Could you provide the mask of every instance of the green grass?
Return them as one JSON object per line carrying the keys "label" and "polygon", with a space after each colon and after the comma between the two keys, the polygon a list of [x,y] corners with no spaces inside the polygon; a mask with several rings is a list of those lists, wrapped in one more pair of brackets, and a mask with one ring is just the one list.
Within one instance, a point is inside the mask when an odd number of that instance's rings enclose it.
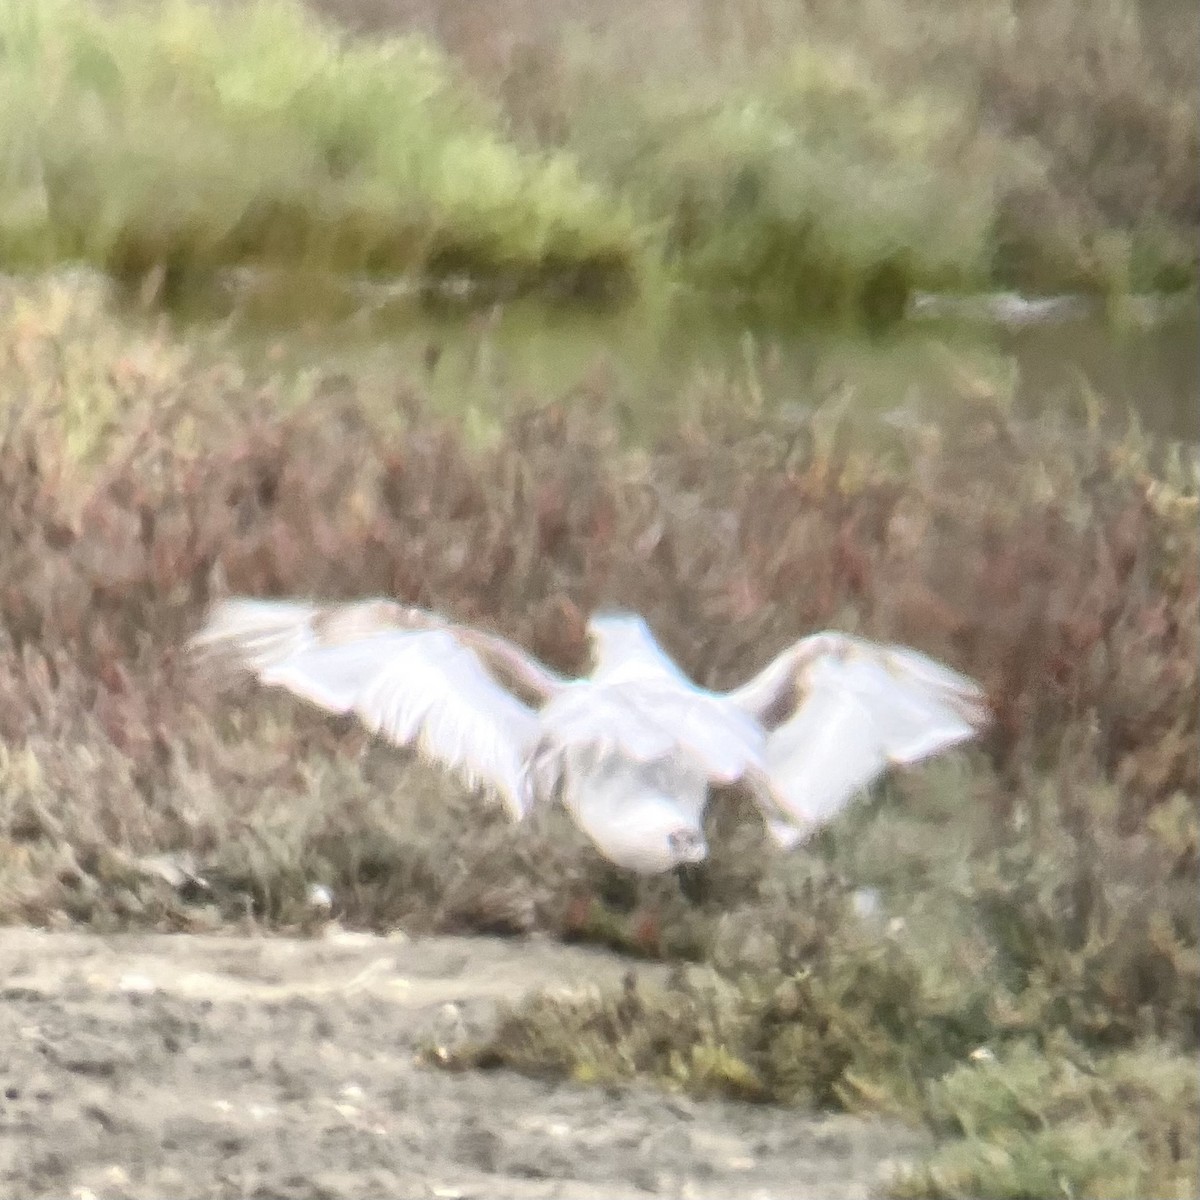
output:
{"label": "green grass", "polygon": [[1038,291],[1093,290],[1116,294],[1193,286],[1196,279],[1195,229],[1200,171],[1200,78],[1194,53],[1200,19],[1187,0],[1051,0],[1028,6],[940,0],[818,0],[801,6],[777,0],[711,0],[698,9],[667,4],[652,21],[614,0],[596,31],[542,34],[537,55],[512,58],[500,90],[536,130],[551,130],[600,176],[622,180],[644,214],[665,224],[668,250],[701,276],[749,286],[777,304],[887,313],[889,299],[905,287],[1004,286]]}
{"label": "green grass", "polygon": [[664,259],[685,279],[718,292],[732,290],[777,310],[886,322],[900,315],[910,290],[987,287],[997,184],[1008,160],[998,141],[974,137],[969,118],[949,97],[927,88],[915,94],[888,89],[872,76],[871,64],[848,48],[799,46],[752,79],[702,88],[695,83],[646,84],[623,95],[618,117],[598,105],[580,104],[570,142],[598,176],[616,179],[651,226],[662,230]]}
{"label": "green grass", "polygon": [[1153,1042],[1135,1049],[1095,1058],[1068,1041],[1046,1046],[1018,1043],[999,1057],[989,1057],[954,1068],[929,1091],[929,1112],[934,1129],[944,1141],[928,1162],[897,1179],[893,1194],[913,1200],[950,1200],[968,1195],[986,1200],[1023,1200],[1028,1197],[1076,1196],[1107,1200],[1135,1197],[1187,1200],[1194,1195],[1199,1164],[1194,1137],[1200,1117],[1200,1095],[1193,1061]]}
{"label": "green grass", "polygon": [[498,119],[437,51],[418,38],[348,43],[294,5],[265,1],[223,9],[175,0],[155,9],[125,5],[111,10],[79,0],[52,0],[34,7],[10,3],[0,10],[0,148],[0,259],[29,267],[79,259],[134,278],[160,264],[176,272],[250,262],[280,263],[298,269],[442,276],[464,271],[519,283],[538,278],[604,284],[630,277],[639,249],[632,223],[620,204],[582,180],[568,155],[522,151],[506,139]]}
{"label": "green grass", "polygon": [[707,18],[666,8],[643,28],[617,3],[585,37],[533,4],[530,29],[507,50],[499,27],[441,49],[423,32],[353,39],[286,0],[227,5],[52,0],[0,8],[0,266],[26,268],[79,259],[134,280],[160,267],[169,286],[222,265],[265,263],[304,273],[406,274],[425,282],[470,275],[496,293],[610,299],[675,283],[782,314],[884,325],[899,316],[912,290],[1005,287],[1123,293],[1195,284],[1196,177],[1200,172],[1200,72],[1177,47],[1195,22],[1135,1],[1054,0],[1014,15],[1006,6],[937,0],[804,6],[712,0]]}

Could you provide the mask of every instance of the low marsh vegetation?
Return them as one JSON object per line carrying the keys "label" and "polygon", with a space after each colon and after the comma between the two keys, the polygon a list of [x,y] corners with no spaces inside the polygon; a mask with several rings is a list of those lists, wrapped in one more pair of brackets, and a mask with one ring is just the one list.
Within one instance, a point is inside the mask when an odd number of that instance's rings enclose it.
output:
{"label": "low marsh vegetation", "polygon": [[[437,1056],[451,1066],[502,1066],[608,1084],[640,1079],[702,1095],[912,1115],[938,1134],[935,1157],[894,1182],[904,1196],[1189,1195],[1194,1179],[1200,964],[1197,909],[1199,542],[1195,455],[1054,416],[1018,418],[1002,389],[971,385],[937,425],[916,421],[869,442],[830,406],[781,422],[706,384],[683,410],[694,414],[636,446],[619,436],[609,395],[596,385],[519,414],[481,438],[431,411],[413,384],[396,376],[384,407],[350,373],[252,376],[231,356],[199,355],[165,326],[117,320],[102,288],[79,279],[5,288],[0,313],[0,505],[0,919],[48,926],[311,929],[326,923],[593,938],[680,964],[670,987],[530,997],[486,1041]],[[489,624],[565,670],[581,664],[584,615],[601,605],[637,608],[700,681],[723,686],[753,670],[794,637],[827,625],[912,644],[980,678],[995,704],[996,722],[979,746],[888,783],[798,854],[770,853],[758,821],[728,795],[714,801],[713,859],[691,874],[638,884],[609,868],[552,812],[520,828],[358,728],[200,671],[179,652],[213,597],[227,592],[345,598],[381,593]],[[310,903],[313,885],[327,887],[333,907]]]}

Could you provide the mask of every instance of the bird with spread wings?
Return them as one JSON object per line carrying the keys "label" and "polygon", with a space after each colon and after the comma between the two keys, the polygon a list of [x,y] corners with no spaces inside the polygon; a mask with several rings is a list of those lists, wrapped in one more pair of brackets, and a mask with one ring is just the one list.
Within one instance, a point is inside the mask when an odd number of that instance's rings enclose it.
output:
{"label": "bird with spread wings", "polygon": [[758,804],[771,837],[783,848],[794,847],[843,810],[855,795],[892,765],[912,765],[973,737],[989,719],[987,702],[977,683],[916,651],[830,631],[805,637],[780,654],[750,681],[724,694],[696,686],[664,652],[641,616],[598,613],[588,623],[594,670],[583,678],[563,677],[507,639],[421,609],[378,598],[331,606],[297,601],[230,598],[216,604],[190,646],[230,657],[264,684],[283,688],[332,713],[353,714],[378,735],[456,773],[465,784],[498,799],[518,821],[536,805],[558,799],[608,860],[639,873],[652,875],[707,856],[703,817],[712,786],[743,786]]}

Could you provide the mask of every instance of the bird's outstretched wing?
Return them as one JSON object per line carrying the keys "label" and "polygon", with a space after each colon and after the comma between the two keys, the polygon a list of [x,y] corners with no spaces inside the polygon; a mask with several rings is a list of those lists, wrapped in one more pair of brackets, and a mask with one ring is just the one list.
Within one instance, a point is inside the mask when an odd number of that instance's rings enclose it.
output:
{"label": "bird's outstretched wing", "polygon": [[766,773],[773,796],[760,795],[772,834],[783,844],[793,846],[845,808],[853,797],[891,765],[911,765],[973,737],[987,722],[990,713],[982,690],[971,680],[920,653],[904,647],[881,645],[846,635],[826,632],[800,641],[773,661],[759,676],[727,695],[731,703],[758,719],[767,731]]}
{"label": "bird's outstretched wing", "polygon": [[454,771],[468,783],[498,795],[516,819],[526,814],[532,802],[532,781],[524,766],[538,729],[537,711],[499,681],[484,659],[499,655],[531,690],[564,686],[562,681],[514,646],[483,632],[450,624],[434,614],[377,600],[324,608],[297,602],[234,599],[218,603],[205,627],[191,640],[193,648],[230,654],[264,684],[282,687],[330,712],[355,714],[367,727],[398,745],[414,745],[426,759]]}
{"label": "bird's outstretched wing", "polygon": [[324,605],[302,601],[233,597],[214,604],[203,628],[190,639],[189,646],[193,651],[230,652],[247,668],[256,671],[275,665],[302,651],[349,642],[370,635],[404,629],[438,628],[447,624],[432,613],[379,598],[343,604]]}
{"label": "bird's outstretched wing", "polygon": [[438,613],[378,597],[334,605],[302,601],[231,597],[213,605],[204,627],[188,641],[191,650],[218,654],[232,652],[245,667],[256,671],[284,661],[303,650],[345,644],[378,633],[443,629],[451,631],[459,642],[474,651],[497,681],[538,707],[563,688],[567,681],[513,643],[501,637],[473,627],[452,622]]}

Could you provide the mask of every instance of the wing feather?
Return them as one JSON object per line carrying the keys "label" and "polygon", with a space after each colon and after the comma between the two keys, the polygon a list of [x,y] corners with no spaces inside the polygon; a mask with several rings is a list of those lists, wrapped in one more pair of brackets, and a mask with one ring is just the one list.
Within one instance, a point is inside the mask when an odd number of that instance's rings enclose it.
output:
{"label": "wing feather", "polygon": [[331,712],[355,714],[366,727],[395,744],[414,746],[425,759],[454,771],[469,785],[497,794],[517,820],[525,814],[531,805],[530,783],[524,766],[536,738],[538,714],[498,684],[469,649],[459,643],[451,630],[440,630],[382,633],[339,645],[314,647],[257,672],[262,684],[284,688]]}
{"label": "wing feather", "polygon": [[304,602],[233,598],[214,605],[204,626],[188,643],[189,649],[205,651],[234,651],[246,666],[252,669],[268,666],[318,644],[311,624],[320,611],[317,605]]}
{"label": "wing feather", "polygon": [[375,634],[402,629],[444,628],[448,622],[433,613],[377,597],[335,606],[303,601],[232,597],[216,603],[211,609],[204,627],[189,641],[189,648],[212,652],[231,651],[251,670],[263,669],[303,651],[325,645],[338,645]]}
{"label": "wing feather", "polygon": [[461,644],[474,652],[497,681],[539,706],[564,687],[567,681],[518,646],[496,635],[451,621],[437,613],[377,597],[343,604],[319,605],[311,602],[233,597],[214,604],[204,627],[189,642],[190,649],[212,653],[232,653],[250,670],[260,670],[281,663],[300,652],[324,646],[342,645],[377,634],[399,631],[450,630]]}
{"label": "wing feather", "polygon": [[790,721],[771,734],[767,741],[766,772],[780,812],[768,812],[768,826],[778,841],[788,846],[798,843],[845,808],[852,798],[885,770],[887,762],[879,732],[875,729],[866,706],[856,695],[839,689],[817,689]]}
{"label": "wing feather", "polygon": [[532,782],[525,770],[526,755],[536,739],[537,713],[501,684],[480,659],[501,657],[528,692],[538,692],[543,671],[546,687],[558,686],[552,675],[514,646],[490,635],[452,625],[436,614],[377,599],[327,607],[300,601],[233,598],[215,605],[204,628],[189,643],[194,649],[229,654],[267,685],[281,687],[327,711],[356,715],[367,727],[399,745],[413,745],[423,757],[454,771],[469,784],[499,796],[516,819],[524,815],[531,803]]}
{"label": "wing feather", "polygon": [[727,698],[741,710],[757,717],[768,731],[766,753],[767,789],[754,789],[773,835],[784,845],[794,845],[845,808],[855,796],[891,766],[915,764],[975,736],[988,720],[988,707],[983,692],[974,681],[916,651],[900,646],[885,646],[843,634],[827,633],[804,639],[770,663],[766,669]]}

